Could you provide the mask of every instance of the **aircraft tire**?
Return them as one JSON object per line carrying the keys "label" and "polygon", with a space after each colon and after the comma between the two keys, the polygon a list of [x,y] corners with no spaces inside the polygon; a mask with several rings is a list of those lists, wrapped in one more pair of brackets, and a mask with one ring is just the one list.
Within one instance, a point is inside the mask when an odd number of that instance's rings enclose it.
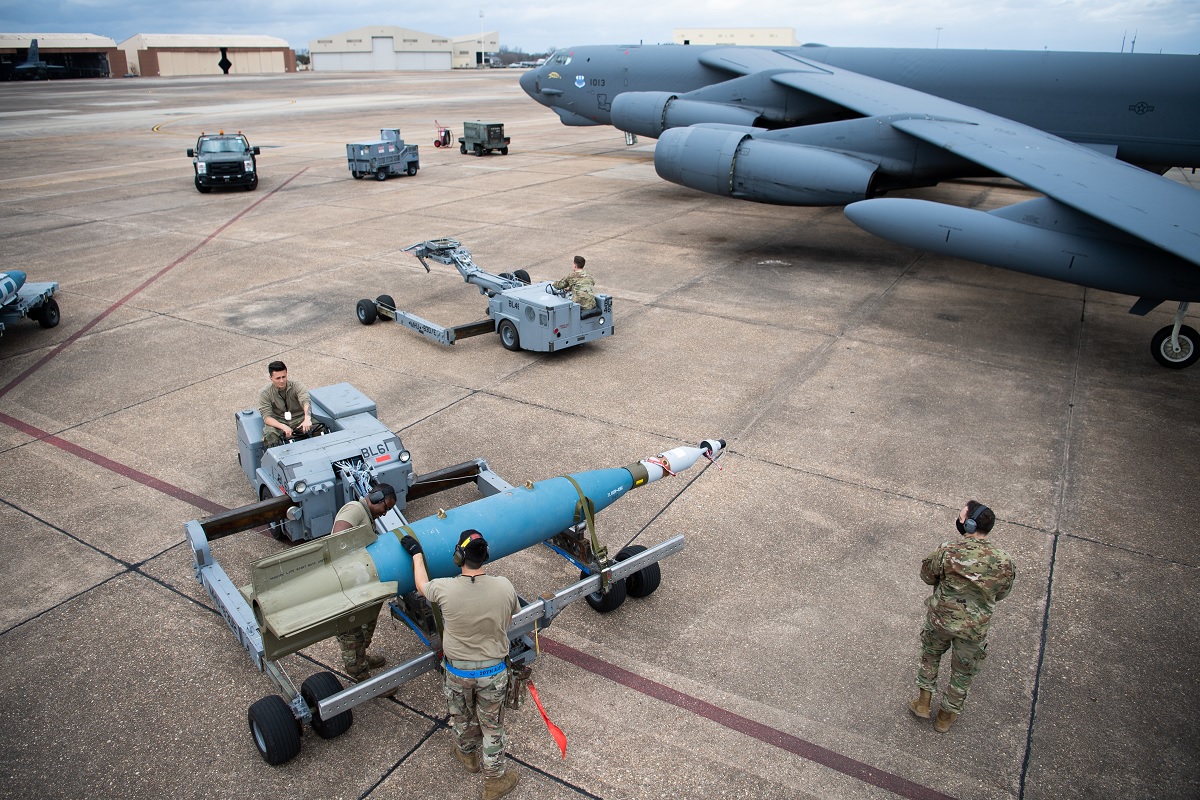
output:
{"label": "aircraft tire", "polygon": [[501,321],[498,330],[502,345],[507,349],[511,351],[516,351],[520,350],[519,334],[515,326],[511,320],[506,319]]}
{"label": "aircraft tire", "polygon": [[248,722],[252,738],[262,758],[270,765],[279,765],[285,763],[298,755],[301,745],[301,729],[287,704],[279,695],[271,695],[261,699],[250,706],[248,713]]}
{"label": "aircraft tire", "polygon": [[[644,598],[653,593],[659,586],[661,582],[661,571],[658,563],[653,563],[628,576],[624,579],[628,596],[636,598]],[[646,550],[644,546],[634,544],[621,549],[616,556],[617,561],[623,561]]]}
{"label": "aircraft tire", "polygon": [[52,298],[47,298],[42,304],[38,312],[37,319],[40,326],[47,329],[55,327],[59,324],[60,318],[60,311],[57,302]]}
{"label": "aircraft tire", "polygon": [[[622,579],[610,583],[609,591],[603,595],[598,591],[586,595],[585,599],[592,608],[599,613],[608,613],[617,609],[624,603],[627,595],[626,580]],[[581,579],[588,577],[590,573],[582,570],[580,574]]]}
{"label": "aircraft tire", "polygon": [[326,720],[321,718],[317,707],[320,701],[341,691],[343,687],[335,675],[327,671],[314,674],[304,681],[301,688],[301,695],[312,711],[312,728],[322,739],[333,739],[348,731],[354,721],[351,708]]}
{"label": "aircraft tire", "polygon": [[1152,355],[1161,366],[1171,369],[1182,369],[1192,366],[1200,357],[1200,334],[1190,326],[1182,325],[1178,337],[1180,352],[1175,354],[1170,345],[1170,337],[1173,326],[1167,326],[1159,330],[1152,339],[1151,346]]}
{"label": "aircraft tire", "polygon": [[368,299],[363,299],[358,301],[356,308],[356,313],[359,320],[363,325],[371,325],[377,320],[377,309],[375,303]]}

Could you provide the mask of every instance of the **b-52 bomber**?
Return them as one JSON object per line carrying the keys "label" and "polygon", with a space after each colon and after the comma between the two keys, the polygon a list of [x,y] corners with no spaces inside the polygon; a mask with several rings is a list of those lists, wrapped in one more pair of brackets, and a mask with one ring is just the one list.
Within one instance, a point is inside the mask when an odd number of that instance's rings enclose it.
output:
{"label": "b-52 bomber", "polygon": [[[521,78],[522,89],[570,125],[611,125],[629,134],[658,138],[653,161],[660,178],[711,194],[780,205],[845,206],[847,218],[871,233],[908,246],[1138,298],[1129,311],[1143,316],[1165,301],[1178,302],[1174,323],[1156,332],[1150,348],[1158,363],[1178,370],[1200,359],[1200,334],[1183,323],[1190,301],[1200,300],[1200,192],[1161,176],[1168,168],[1200,166],[1200,56],[1141,54],[843,48],[807,45],[792,48],[657,45],[579,47],[560,50]],[[974,176],[1006,176],[1045,196],[986,212],[911,198],[883,198],[886,192]]]}

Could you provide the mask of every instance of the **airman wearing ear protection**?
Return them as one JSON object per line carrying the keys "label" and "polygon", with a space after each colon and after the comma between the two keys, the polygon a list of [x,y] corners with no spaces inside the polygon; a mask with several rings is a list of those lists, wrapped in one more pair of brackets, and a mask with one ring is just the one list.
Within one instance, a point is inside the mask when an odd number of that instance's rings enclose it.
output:
{"label": "airman wearing ear protection", "polygon": [[[385,482],[373,486],[368,496],[345,504],[336,515],[331,533],[335,534],[353,527],[372,524],[373,520],[384,515],[396,505],[397,499],[395,488]],[[351,679],[357,682],[369,677],[369,671],[383,666],[387,661],[381,656],[366,653],[372,642],[377,620],[373,619],[358,628],[338,635],[345,671]]]}

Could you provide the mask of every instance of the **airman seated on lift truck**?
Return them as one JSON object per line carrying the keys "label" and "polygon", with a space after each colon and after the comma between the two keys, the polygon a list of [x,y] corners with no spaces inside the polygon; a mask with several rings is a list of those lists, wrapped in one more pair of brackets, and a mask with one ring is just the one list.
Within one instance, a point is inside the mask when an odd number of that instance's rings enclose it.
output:
{"label": "airman seated on lift truck", "polygon": [[464,136],[459,138],[460,148],[460,153],[465,154],[470,150],[477,156],[482,156],[485,152],[489,154],[494,150],[498,150],[501,155],[507,155],[510,137],[504,135],[504,123],[475,121],[465,121],[464,126]]}

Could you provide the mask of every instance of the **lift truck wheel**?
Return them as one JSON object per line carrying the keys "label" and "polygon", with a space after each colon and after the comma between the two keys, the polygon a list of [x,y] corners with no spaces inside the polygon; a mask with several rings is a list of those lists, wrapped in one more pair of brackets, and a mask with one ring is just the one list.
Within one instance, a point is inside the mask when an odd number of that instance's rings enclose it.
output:
{"label": "lift truck wheel", "polygon": [[[602,595],[599,591],[591,593],[585,596],[587,603],[596,611],[600,613],[608,613],[615,610],[624,603],[627,594],[626,579],[622,579],[611,582],[607,593]],[[581,579],[588,577],[591,573],[582,570],[580,574]]]}
{"label": "lift truck wheel", "polygon": [[351,727],[353,720],[352,710],[347,710],[327,720],[321,719],[317,708],[320,701],[341,691],[343,687],[335,676],[329,672],[320,672],[311,676],[304,681],[301,688],[301,695],[312,711],[312,728],[323,739],[332,739],[344,733]]}
{"label": "lift truck wheel", "polygon": [[418,170],[417,165],[413,164],[409,164],[407,167],[407,175],[411,177],[416,175]]}
{"label": "lift truck wheel", "polygon": [[501,321],[498,330],[499,335],[503,346],[510,351],[515,351],[520,350],[519,335],[515,325],[509,320],[506,319]]}
{"label": "lift truck wheel", "polygon": [[279,765],[285,763],[298,755],[301,747],[301,734],[300,725],[293,715],[291,709],[279,695],[272,695],[263,698],[251,705],[248,712],[248,723],[252,737],[261,756],[270,765]]}
{"label": "lift truck wheel", "polygon": [[375,177],[377,181],[385,181],[388,176],[386,167],[379,167],[375,173]]}
{"label": "lift truck wheel", "polygon": [[1200,344],[1200,336],[1197,331],[1189,326],[1182,325],[1178,335],[1180,350],[1177,354],[1171,346],[1170,339],[1172,326],[1167,326],[1158,331],[1152,339],[1151,346],[1152,355],[1160,365],[1172,369],[1181,369],[1194,365],[1200,356],[1200,352],[1197,348]]}
{"label": "lift truck wheel", "polygon": [[60,320],[60,313],[58,303],[52,298],[47,298],[41,305],[37,315],[37,320],[40,326],[47,329],[52,328],[58,325]]}
{"label": "lift truck wheel", "polygon": [[514,277],[527,285],[531,284],[530,274],[525,269],[518,269],[513,272]]}
{"label": "lift truck wheel", "polygon": [[[653,563],[630,575],[625,578],[626,592],[628,596],[636,598],[643,598],[648,596],[659,587],[661,580],[661,572],[658,563]],[[623,561],[646,550],[644,546],[634,544],[621,549],[616,556],[617,561]]]}
{"label": "lift truck wheel", "polygon": [[377,319],[377,309],[374,302],[367,299],[363,299],[357,302],[356,311],[357,315],[360,322],[365,325],[371,325]]}

